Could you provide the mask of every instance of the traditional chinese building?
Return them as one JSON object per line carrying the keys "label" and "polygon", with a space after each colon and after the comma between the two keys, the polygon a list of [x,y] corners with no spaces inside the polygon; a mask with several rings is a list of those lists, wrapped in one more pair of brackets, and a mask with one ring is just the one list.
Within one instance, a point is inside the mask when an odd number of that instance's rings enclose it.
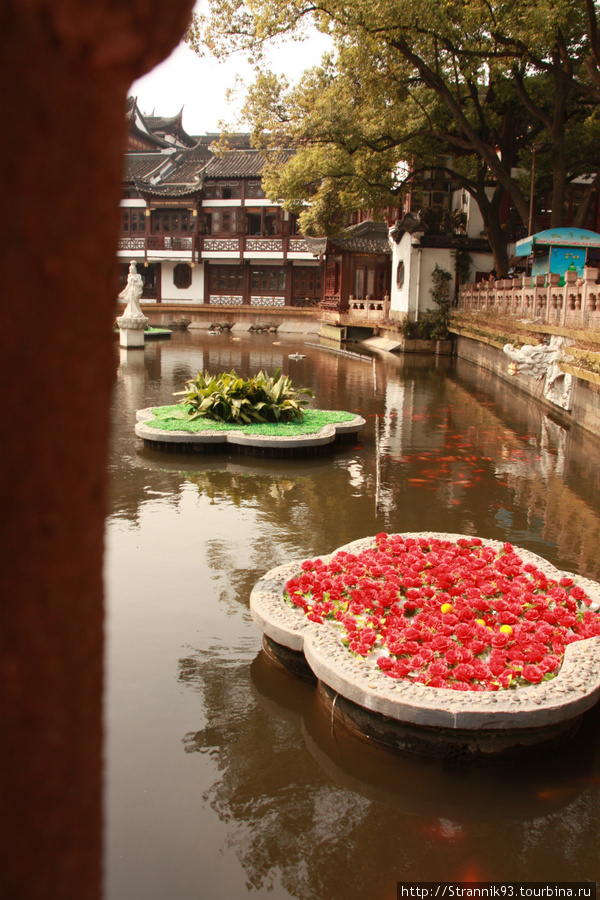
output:
{"label": "traditional chinese building", "polygon": [[322,307],[328,310],[334,310],[344,313],[352,307],[365,309],[370,303],[380,307],[390,295],[391,259],[392,253],[388,235],[387,223],[365,220],[349,227],[333,238],[307,238],[307,243],[311,250],[325,259],[325,278]]}
{"label": "traditional chinese building", "polygon": [[321,297],[323,264],[315,257],[297,228],[297,218],[266,198],[260,181],[265,159],[258,151],[250,149],[248,135],[234,135],[229,141],[229,150],[215,152],[212,148],[218,139],[217,134],[194,138],[184,131],[180,114],[170,119],[143,115],[132,98],[128,108],[129,139],[125,162],[124,191],[119,249],[124,281],[130,260],[135,260],[144,281],[144,301],[199,305],[269,307],[317,305]]}

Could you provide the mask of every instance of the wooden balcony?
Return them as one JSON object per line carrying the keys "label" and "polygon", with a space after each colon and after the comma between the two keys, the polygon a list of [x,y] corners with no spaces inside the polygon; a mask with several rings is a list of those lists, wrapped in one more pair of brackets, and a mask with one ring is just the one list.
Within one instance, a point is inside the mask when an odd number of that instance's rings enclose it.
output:
{"label": "wooden balcony", "polygon": [[154,251],[162,251],[189,252],[190,260],[194,262],[206,255],[214,258],[215,253],[237,254],[239,258],[249,257],[277,253],[284,261],[289,254],[302,253],[309,254],[307,243],[302,237],[282,235],[272,236],[187,235],[139,235],[122,235],[118,242],[118,250],[142,254],[145,258]]}
{"label": "wooden balcony", "polygon": [[303,238],[296,236],[279,235],[269,236],[258,236],[198,235],[198,242],[200,259],[206,253],[226,252],[239,254],[240,258],[255,255],[278,253],[285,259],[289,253],[309,253],[308,247],[306,242]]}

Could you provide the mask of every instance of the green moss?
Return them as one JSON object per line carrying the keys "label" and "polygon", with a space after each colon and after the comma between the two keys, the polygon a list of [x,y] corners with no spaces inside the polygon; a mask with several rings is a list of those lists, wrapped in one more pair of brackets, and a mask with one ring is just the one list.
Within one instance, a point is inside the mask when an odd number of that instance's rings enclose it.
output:
{"label": "green moss", "polygon": [[186,409],[179,405],[158,407],[152,410],[154,418],[145,422],[148,427],[166,431],[181,431],[189,433],[235,431],[247,434],[270,436],[291,436],[317,433],[324,425],[347,422],[356,418],[355,414],[343,411],[310,409],[304,410],[304,418],[301,422],[273,423],[242,425],[214,421],[203,418],[190,421]]}

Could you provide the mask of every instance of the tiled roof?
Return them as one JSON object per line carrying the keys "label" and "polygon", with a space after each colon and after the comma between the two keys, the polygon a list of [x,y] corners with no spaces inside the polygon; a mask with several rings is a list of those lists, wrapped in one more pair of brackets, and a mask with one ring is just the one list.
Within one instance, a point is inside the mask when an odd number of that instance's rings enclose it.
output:
{"label": "tiled roof", "polygon": [[232,149],[251,150],[251,135],[248,133],[230,134],[225,136],[219,133],[208,133],[196,137],[197,143],[209,147],[213,145],[218,144],[223,140]]}
{"label": "tiled roof", "polygon": [[182,119],[183,107],[177,114],[171,117],[155,116],[144,116],[146,122],[150,130],[159,130],[175,125],[182,126]]}
{"label": "tiled roof", "polygon": [[198,179],[209,162],[213,159],[213,155],[207,147],[198,144],[190,150],[184,152],[178,157],[175,171],[165,178],[163,184],[180,184],[189,183]]}
{"label": "tiled roof", "polygon": [[328,246],[357,253],[380,254],[392,255],[388,237],[388,225],[384,222],[380,223],[369,220],[346,229],[334,237],[326,238],[305,238],[309,249],[314,254],[320,254],[325,252]]}
{"label": "tiled roof", "polygon": [[128,182],[132,182],[136,179],[144,179],[150,176],[153,171],[165,162],[165,154],[158,152],[134,152],[125,154],[125,161],[124,180]]}
{"label": "tiled roof", "polygon": [[235,150],[226,152],[224,155],[214,156],[205,170],[205,177],[245,177],[260,176],[264,163],[264,157],[255,150]]}
{"label": "tiled roof", "polygon": [[[231,150],[222,155],[215,156],[204,171],[205,177],[209,178],[260,177],[266,161],[265,156],[257,150]],[[288,159],[292,154],[286,151],[283,156]]]}
{"label": "tiled roof", "polygon": [[[193,147],[197,144],[197,139],[189,135],[184,129],[182,120],[183,114],[183,107],[179,113],[172,117],[149,116],[145,116],[144,120],[150,132],[156,135],[168,135],[172,136],[179,146]],[[172,142],[167,140],[167,144]]]}
{"label": "tiled roof", "polygon": [[146,195],[170,197],[179,197],[192,196],[196,194],[201,190],[202,182],[186,184],[168,184],[164,183],[155,185],[136,179],[135,184],[141,194]]}

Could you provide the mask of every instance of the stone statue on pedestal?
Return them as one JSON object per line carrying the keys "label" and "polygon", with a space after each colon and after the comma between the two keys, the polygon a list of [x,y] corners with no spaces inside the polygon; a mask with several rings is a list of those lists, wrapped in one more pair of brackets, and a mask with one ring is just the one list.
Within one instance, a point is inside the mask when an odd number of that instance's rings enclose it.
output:
{"label": "stone statue on pedestal", "polygon": [[144,330],[148,320],[140,308],[139,301],[143,292],[143,279],[137,272],[136,261],[131,261],[126,285],[119,295],[119,299],[125,301],[127,305],[122,316],[118,317],[117,321],[120,331],[120,341],[122,347],[144,347]]}

